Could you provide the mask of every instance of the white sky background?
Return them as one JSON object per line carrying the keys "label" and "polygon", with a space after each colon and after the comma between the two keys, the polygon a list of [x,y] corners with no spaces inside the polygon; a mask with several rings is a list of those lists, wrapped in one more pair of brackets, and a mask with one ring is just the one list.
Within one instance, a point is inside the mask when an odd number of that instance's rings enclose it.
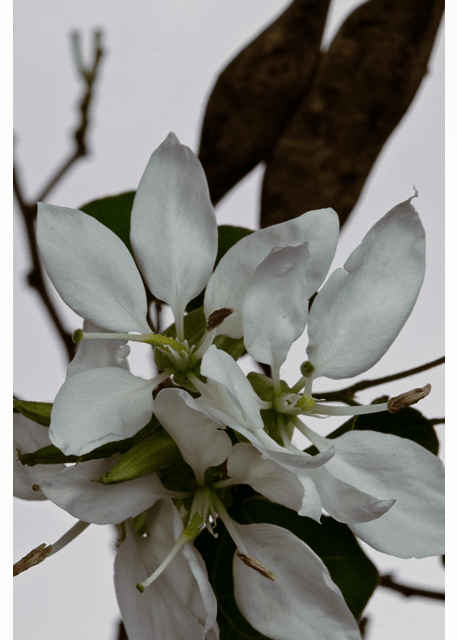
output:
{"label": "white sky background", "polygon": [[[236,53],[290,3],[283,0],[155,0],[39,0],[15,0],[14,7],[15,99],[15,152],[27,198],[33,199],[71,149],[70,133],[77,119],[76,108],[82,92],[72,60],[69,35],[75,28],[82,32],[86,61],[92,48],[91,29],[102,28],[107,53],[102,62],[88,139],[91,156],[79,162],[47,199],[54,204],[76,208],[95,198],[135,189],[151,154],[171,130],[196,151],[206,101],[218,73]],[[381,377],[431,361],[443,355],[444,257],[444,121],[444,46],[441,29],[429,66],[429,71],[406,117],[387,143],[343,232],[333,268],[341,266],[371,226],[393,206],[411,196],[413,183],[421,196],[414,202],[427,232],[427,274],[415,309],[391,350],[361,379]],[[15,640],[74,640],[84,638],[115,640],[118,614],[112,579],[114,533],[111,528],[94,525],[65,550],[15,579]],[[30,267],[20,217],[15,211],[15,394],[28,400],[52,401],[65,377],[64,352],[36,295],[23,284]],[[419,640],[444,637],[443,604],[423,599],[405,599],[385,589],[378,589],[365,612],[370,618],[367,640],[384,640],[390,637]],[[74,523],[74,519],[51,503],[15,500],[15,561],[42,542],[53,543]],[[216,210],[219,223],[257,227],[261,170],[257,169],[223,200]],[[383,572],[392,572],[402,582],[441,590],[445,575],[437,558],[404,561],[366,549]],[[393,395],[431,381],[433,392],[419,407],[428,418],[444,415],[443,366],[429,372],[360,394],[362,401],[369,402],[379,394]],[[359,0],[333,0],[325,37],[327,44],[350,10],[360,4]],[[295,382],[306,342],[292,347],[297,356],[285,364],[283,378]],[[141,345],[134,345],[132,371],[148,377],[151,371],[142,358]],[[61,303],[62,315],[70,331],[82,325],[80,319]],[[334,382],[323,379],[320,389],[343,388],[349,381]],[[325,433],[336,426],[326,421]],[[444,428],[437,429],[443,443]]]}

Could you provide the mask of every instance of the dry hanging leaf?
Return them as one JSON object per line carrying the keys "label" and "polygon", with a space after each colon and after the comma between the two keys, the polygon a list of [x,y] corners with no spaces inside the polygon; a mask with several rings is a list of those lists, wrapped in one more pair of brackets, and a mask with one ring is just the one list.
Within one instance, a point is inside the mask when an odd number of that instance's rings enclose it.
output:
{"label": "dry hanging leaf", "polygon": [[207,176],[212,201],[215,205],[230,189],[261,161],[266,158],[294,111],[301,103],[307,91],[318,59],[322,35],[330,0],[294,0],[284,13],[234,58],[220,75],[209,98],[202,128],[199,156]]}
{"label": "dry hanging leaf", "polygon": [[265,227],[294,218],[309,210],[332,207],[339,213],[341,225],[345,222],[358,199],[364,184],[381,149],[409,107],[424,75],[444,8],[444,0],[370,0],[355,10],[343,24],[327,52],[321,59],[311,89],[272,152],[264,177],[261,207],[261,226]]}

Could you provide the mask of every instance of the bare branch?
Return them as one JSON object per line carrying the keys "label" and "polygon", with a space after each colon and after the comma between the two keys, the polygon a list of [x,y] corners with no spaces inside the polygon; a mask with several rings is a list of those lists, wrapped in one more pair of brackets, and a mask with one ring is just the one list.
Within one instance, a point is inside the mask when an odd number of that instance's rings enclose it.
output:
{"label": "bare branch", "polygon": [[315,393],[316,398],[332,401],[339,400],[348,404],[353,404],[353,396],[358,392],[369,388],[401,379],[420,373],[445,363],[445,358],[444,356],[432,362],[395,374],[376,379],[361,381],[349,387],[333,392]]}
{"label": "bare branch", "polygon": [[443,601],[445,600],[445,594],[442,592],[412,587],[395,582],[391,573],[380,577],[380,586],[390,589],[402,594],[403,596],[408,597],[416,596]]}

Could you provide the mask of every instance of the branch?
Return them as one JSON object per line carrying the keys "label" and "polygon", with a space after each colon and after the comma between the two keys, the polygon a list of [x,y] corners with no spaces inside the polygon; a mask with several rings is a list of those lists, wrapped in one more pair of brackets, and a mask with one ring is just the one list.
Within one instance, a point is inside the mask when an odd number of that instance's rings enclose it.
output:
{"label": "branch", "polygon": [[89,110],[93,96],[93,87],[96,80],[100,62],[103,52],[101,45],[101,32],[96,31],[94,35],[94,52],[92,65],[86,69],[82,63],[79,34],[75,33],[72,36],[74,59],[79,75],[83,81],[86,89],[79,106],[80,120],[73,134],[75,147],[70,156],[55,173],[48,182],[34,202],[28,202],[24,195],[17,168],[13,166],[13,190],[21,212],[27,236],[32,263],[32,267],[27,277],[28,285],[35,289],[49,313],[54,326],[64,345],[69,359],[73,358],[75,346],[72,341],[71,336],[65,329],[47,292],[35,236],[35,222],[37,214],[36,201],[43,201],[50,192],[78,159],[87,155],[86,135],[89,124]]}
{"label": "branch", "polygon": [[442,364],[446,361],[444,356],[432,362],[395,374],[381,378],[370,380],[361,381],[349,387],[333,392],[315,393],[316,398],[327,400],[335,401],[337,400],[345,402],[348,404],[353,404],[353,397],[357,392],[376,386],[394,381],[420,373]]}
{"label": "branch", "polygon": [[436,600],[445,601],[445,594],[442,592],[417,588],[408,586],[395,582],[391,574],[386,574],[388,575],[381,576],[379,585],[402,594],[403,596],[408,597],[417,596]]}

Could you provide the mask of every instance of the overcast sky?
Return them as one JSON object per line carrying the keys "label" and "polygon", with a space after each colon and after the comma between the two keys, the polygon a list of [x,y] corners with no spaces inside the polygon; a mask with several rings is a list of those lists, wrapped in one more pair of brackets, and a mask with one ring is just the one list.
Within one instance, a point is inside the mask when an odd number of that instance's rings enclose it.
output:
{"label": "overcast sky", "polygon": [[[150,155],[171,130],[196,151],[205,104],[218,73],[235,54],[289,4],[283,0],[197,0],[193,1],[103,0],[15,0],[14,7],[15,99],[15,153],[27,196],[32,199],[70,149],[70,133],[76,121],[76,107],[81,91],[70,53],[69,33],[80,29],[86,54],[91,50],[90,30],[102,28],[106,50],[93,107],[89,142],[91,157],[80,162],[50,195],[49,203],[76,208],[95,198],[136,189]],[[441,31],[429,64],[429,71],[406,117],[387,143],[343,232],[333,268],[341,265],[372,225],[393,206],[411,196],[414,184],[421,195],[414,203],[421,216],[427,235],[427,273],[419,299],[404,329],[385,357],[362,378],[380,377],[434,360],[444,353],[443,319],[444,297],[444,120],[444,49]],[[115,640],[114,625],[118,616],[112,580],[114,534],[110,528],[93,526],[66,550],[15,579],[15,640],[74,640],[84,638]],[[31,400],[52,401],[65,377],[65,357],[38,299],[23,283],[29,264],[19,215],[15,211],[15,364],[14,389],[18,396]],[[389,637],[422,640],[442,637],[442,604],[420,599],[405,600],[379,588],[366,611],[371,620],[367,640],[384,640]],[[74,523],[74,519],[53,505],[15,500],[15,561],[42,542],[52,543]],[[257,228],[261,171],[259,167],[217,206],[218,222]],[[392,571],[405,582],[442,589],[443,572],[437,559],[403,561],[367,550],[384,572]],[[365,402],[385,393],[392,395],[431,381],[433,392],[419,407],[428,418],[444,415],[443,366],[428,373],[360,395]],[[345,16],[360,3],[356,0],[333,0],[325,37],[327,45]],[[147,377],[151,371],[139,344],[133,350],[132,372]],[[282,374],[293,381],[306,343],[298,343]],[[81,320],[61,303],[62,314],[69,331],[81,326]],[[321,388],[338,388],[346,386],[323,379]]]}

